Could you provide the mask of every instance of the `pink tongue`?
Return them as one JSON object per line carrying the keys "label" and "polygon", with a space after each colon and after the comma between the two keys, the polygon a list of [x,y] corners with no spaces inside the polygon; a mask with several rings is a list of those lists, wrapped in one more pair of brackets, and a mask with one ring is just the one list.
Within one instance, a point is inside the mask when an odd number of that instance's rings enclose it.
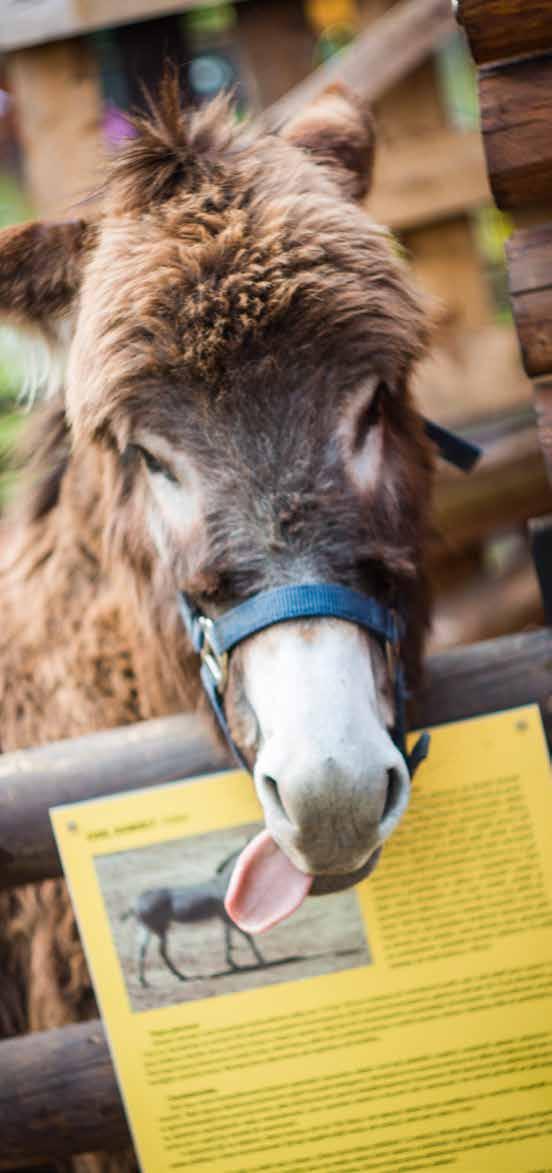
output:
{"label": "pink tongue", "polygon": [[242,852],[235,866],[225,899],[225,908],[232,920],[243,930],[250,933],[259,933],[271,927],[294,912],[306,897],[313,883],[313,877],[300,872],[287,857],[271,837],[268,831],[264,830],[255,837]]}

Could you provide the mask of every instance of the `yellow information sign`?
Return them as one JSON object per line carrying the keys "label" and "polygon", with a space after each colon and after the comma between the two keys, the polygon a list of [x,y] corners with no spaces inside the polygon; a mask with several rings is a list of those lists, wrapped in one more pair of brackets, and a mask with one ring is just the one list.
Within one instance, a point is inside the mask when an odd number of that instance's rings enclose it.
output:
{"label": "yellow information sign", "polygon": [[352,891],[308,900],[295,915],[263,936],[249,938],[223,920],[222,899],[233,859],[260,826],[260,812],[249,777],[233,772],[55,809],[52,818],[143,1173],[408,1173],[444,1168],[463,1173],[552,1173],[552,793],[548,756],[538,709],[532,706],[433,729],[431,754],[416,776],[410,809],[385,850],[375,874]]}

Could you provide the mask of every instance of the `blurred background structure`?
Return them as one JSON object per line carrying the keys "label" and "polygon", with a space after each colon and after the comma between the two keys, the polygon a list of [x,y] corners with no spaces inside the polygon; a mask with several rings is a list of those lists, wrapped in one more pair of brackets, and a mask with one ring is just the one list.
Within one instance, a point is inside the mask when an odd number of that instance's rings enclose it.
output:
{"label": "blurred background structure", "polygon": [[[469,477],[446,466],[439,466],[432,571],[437,603],[430,648],[434,650],[521,630],[542,622],[542,607],[526,534],[527,519],[551,512],[551,497],[535,426],[530,385],[522,371],[507,291],[504,243],[511,229],[507,218],[494,207],[489,190],[480,138],[474,68],[447,0],[246,0],[206,4],[192,0],[4,0],[0,7],[0,226],[36,215],[60,220],[81,213],[102,176],[102,160],[132,131],[126,115],[144,103],[144,85],[153,92],[167,58],[179,64],[184,104],[200,105],[222,90],[233,90],[238,118],[271,108],[359,37],[366,48],[366,77],[357,66],[353,86],[370,95],[379,128],[375,183],[365,213],[391,228],[427,295],[434,335],[432,353],[417,375],[416,390],[421,410],[433,419],[455,427],[484,445],[485,458]],[[4,503],[15,485],[4,458],[23,422],[18,402],[25,368],[25,343],[5,328],[0,332],[0,495]]]}

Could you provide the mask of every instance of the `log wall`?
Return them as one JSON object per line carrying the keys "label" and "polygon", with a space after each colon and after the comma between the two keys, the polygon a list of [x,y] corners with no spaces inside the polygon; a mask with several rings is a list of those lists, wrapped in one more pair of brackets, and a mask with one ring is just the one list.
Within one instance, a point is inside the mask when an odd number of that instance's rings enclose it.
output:
{"label": "log wall", "polygon": [[482,134],[491,188],[498,206],[510,210],[517,226],[507,246],[511,295],[524,366],[527,374],[535,379],[536,411],[544,454],[552,481],[552,7],[547,0],[459,0],[458,17],[463,24],[476,62],[493,62],[479,65],[478,73]]}
{"label": "log wall", "polygon": [[475,61],[480,64],[552,48],[552,32],[549,0],[460,0],[458,7],[458,17],[466,32]]}

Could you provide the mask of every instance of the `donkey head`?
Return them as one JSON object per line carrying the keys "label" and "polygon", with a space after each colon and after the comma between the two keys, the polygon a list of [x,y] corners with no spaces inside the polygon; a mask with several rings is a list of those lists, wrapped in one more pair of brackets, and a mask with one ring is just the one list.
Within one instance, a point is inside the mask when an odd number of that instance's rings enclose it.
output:
{"label": "donkey head", "polygon": [[[352,98],[335,88],[277,135],[235,126],[221,102],[190,118],[181,112],[174,85],[166,84],[159,108],[143,121],[112,165],[95,222],[26,226],[5,232],[1,252],[0,308],[58,338],[71,324],[65,402],[75,453],[95,445],[117,471],[116,526],[137,575],[150,575],[152,592],[161,579],[175,613],[177,589],[184,590],[206,615],[216,616],[263,588],[320,581],[343,585],[376,597],[400,614],[406,632],[403,655],[411,684],[417,672],[427,608],[424,566],[430,475],[428,447],[408,393],[409,373],[424,346],[424,317],[391,241],[355,202],[366,190],[372,165],[373,127]],[[233,912],[248,927],[262,927],[276,918],[271,908],[249,914],[251,893],[312,875],[314,893],[347,886],[365,875],[408,804],[409,771],[389,732],[394,720],[391,676],[379,643],[345,620],[318,619],[280,624],[245,641],[231,656],[225,704],[232,735],[252,770],[268,833],[245,860]]]}

